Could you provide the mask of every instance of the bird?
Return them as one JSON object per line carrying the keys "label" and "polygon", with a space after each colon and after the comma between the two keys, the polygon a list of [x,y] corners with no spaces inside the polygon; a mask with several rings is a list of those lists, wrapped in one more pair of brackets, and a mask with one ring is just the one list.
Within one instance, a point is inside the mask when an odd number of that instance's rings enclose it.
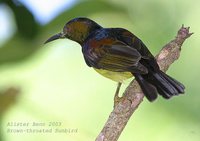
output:
{"label": "bird", "polygon": [[114,98],[114,102],[118,102],[121,97],[118,96],[121,85],[126,79],[134,77],[140,86],[146,98],[151,102],[157,99],[158,95],[161,95],[163,98],[168,99],[179,94],[183,94],[185,89],[184,85],[175,79],[160,70],[155,58],[143,42],[135,35],[131,32],[126,29],[122,28],[104,28],[94,21],[86,17],[77,17],[67,22],[61,32],[52,36],[45,41],[45,44],[58,39],[69,39],[76,42],[80,44],[85,62],[88,66],[94,68],[95,71],[104,76],[114,81],[118,82],[118,86]]}

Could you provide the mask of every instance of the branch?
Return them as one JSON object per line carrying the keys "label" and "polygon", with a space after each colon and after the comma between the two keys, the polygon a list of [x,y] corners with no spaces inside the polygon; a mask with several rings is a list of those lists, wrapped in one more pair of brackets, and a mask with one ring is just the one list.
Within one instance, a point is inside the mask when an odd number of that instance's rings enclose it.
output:
{"label": "branch", "polygon": [[[118,103],[110,114],[109,117],[102,130],[96,139],[96,141],[117,141],[120,135],[127,123],[129,119],[139,105],[143,100],[144,95],[138,83],[134,80],[133,80],[126,89],[124,93],[123,94],[123,100]],[[189,33],[189,27],[187,28],[183,26],[182,26],[178,32],[176,38],[165,45],[158,55],[157,54],[156,58],[161,70],[165,72],[174,61],[178,59],[180,55],[181,47],[184,41],[194,33]]]}

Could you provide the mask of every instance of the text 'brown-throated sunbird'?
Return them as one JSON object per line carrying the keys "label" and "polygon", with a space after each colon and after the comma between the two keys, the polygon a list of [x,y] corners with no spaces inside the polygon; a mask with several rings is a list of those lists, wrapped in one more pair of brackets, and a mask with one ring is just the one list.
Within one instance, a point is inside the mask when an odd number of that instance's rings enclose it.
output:
{"label": "text 'brown-throated sunbird'", "polygon": [[134,76],[136,80],[139,84],[144,94],[149,101],[154,101],[157,97],[157,93],[168,99],[173,96],[179,94],[184,93],[184,85],[179,82],[166,74],[160,70],[158,65],[154,57],[142,41],[128,30],[121,28],[104,28],[95,22],[87,18],[80,17],[70,20],[64,27],[62,32],[55,35],[49,38],[45,43],[58,39],[67,38],[76,42],[80,44],[82,48],[82,52],[86,63],[89,67],[93,67],[96,71],[102,75],[115,81],[119,82],[117,93],[115,96],[116,98],[122,82],[126,79],[130,78]]}

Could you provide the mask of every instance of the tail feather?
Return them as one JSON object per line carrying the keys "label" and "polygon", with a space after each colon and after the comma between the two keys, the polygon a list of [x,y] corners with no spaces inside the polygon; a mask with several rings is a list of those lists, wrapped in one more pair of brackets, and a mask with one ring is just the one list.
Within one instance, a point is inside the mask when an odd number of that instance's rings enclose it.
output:
{"label": "tail feather", "polygon": [[164,78],[165,76],[165,79],[171,83],[178,91],[180,93],[184,93],[184,89],[185,89],[184,85],[179,82],[173,78],[161,71],[160,74],[161,72]]}
{"label": "tail feather", "polygon": [[158,87],[158,89],[164,90],[168,93],[173,95],[177,93],[178,93],[177,89],[168,81],[164,78],[166,77],[163,77],[163,74],[156,72],[157,73],[150,72],[152,79],[148,79],[151,83],[156,84],[154,85]]}
{"label": "tail feather", "polygon": [[144,94],[149,101],[154,101],[157,97],[157,92],[156,87],[151,84],[144,79],[141,74],[134,74],[136,80],[139,84]]}
{"label": "tail feather", "polygon": [[168,99],[175,95],[180,95],[178,94],[184,93],[184,89],[185,89],[184,85],[179,82],[173,78],[169,76],[163,72],[159,70],[158,70],[155,72],[154,72],[151,70],[149,70],[148,74],[143,75],[135,74],[134,74],[136,79],[140,85],[145,95],[149,101],[152,101],[156,99],[157,97],[157,93],[159,94],[166,99]]}
{"label": "tail feather", "polygon": [[168,99],[175,95],[178,95],[184,93],[184,89],[185,89],[184,85],[179,82],[173,78],[169,76],[160,70],[158,65],[155,59],[151,54],[147,48],[144,44],[145,43],[140,42],[140,44],[142,47],[140,51],[143,56],[146,56],[147,53],[149,57],[141,59],[140,62],[143,65],[148,69],[148,73],[146,74],[134,74],[136,79],[140,85],[145,95],[148,99],[150,101],[151,101],[155,100],[157,96],[157,92],[165,98]]}
{"label": "tail feather", "polygon": [[[156,89],[161,89],[158,91],[166,90],[167,94],[168,95],[164,94],[164,95],[161,93],[160,93],[165,99],[166,97],[169,98],[175,95],[180,95],[178,94],[184,93],[184,91],[185,87],[181,83],[169,76],[163,72],[161,71],[157,71],[159,72],[153,73],[153,77],[157,78],[156,79],[155,83],[156,87],[158,83],[160,86],[161,87]],[[163,81],[156,81],[159,80],[160,77]],[[166,83],[163,83],[164,82]]]}

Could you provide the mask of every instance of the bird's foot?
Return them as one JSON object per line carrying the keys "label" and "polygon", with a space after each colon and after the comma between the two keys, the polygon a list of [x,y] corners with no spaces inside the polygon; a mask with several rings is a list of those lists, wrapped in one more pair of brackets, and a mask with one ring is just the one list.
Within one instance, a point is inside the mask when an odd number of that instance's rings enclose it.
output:
{"label": "bird's foot", "polygon": [[114,108],[115,108],[117,104],[118,106],[118,103],[124,98],[122,97],[117,96],[119,95],[119,91],[122,83],[121,84],[119,81],[118,86],[115,93],[114,100]]}
{"label": "bird's foot", "polygon": [[124,98],[123,96],[121,97],[120,97],[117,95],[115,95],[114,100],[114,109],[122,100],[123,102]]}

